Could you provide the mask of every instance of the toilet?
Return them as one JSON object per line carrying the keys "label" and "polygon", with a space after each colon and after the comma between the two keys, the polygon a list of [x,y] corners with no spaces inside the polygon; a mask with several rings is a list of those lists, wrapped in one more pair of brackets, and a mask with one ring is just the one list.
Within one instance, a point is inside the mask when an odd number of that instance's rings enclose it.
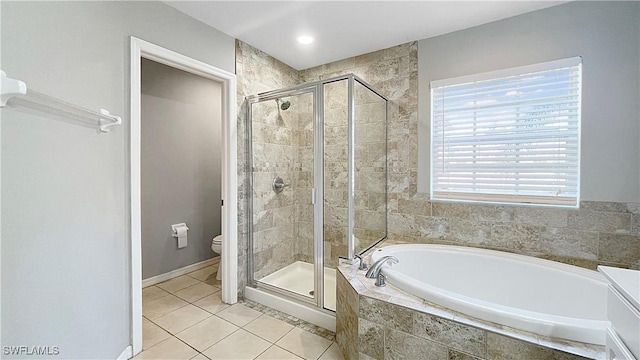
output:
{"label": "toilet", "polygon": [[[222,254],[222,246],[223,236],[219,235],[213,238],[211,247],[212,251],[220,255],[221,256]],[[222,256],[221,258],[220,256],[220,260],[216,278],[217,280],[221,280],[222,276],[221,274],[222,270]]]}

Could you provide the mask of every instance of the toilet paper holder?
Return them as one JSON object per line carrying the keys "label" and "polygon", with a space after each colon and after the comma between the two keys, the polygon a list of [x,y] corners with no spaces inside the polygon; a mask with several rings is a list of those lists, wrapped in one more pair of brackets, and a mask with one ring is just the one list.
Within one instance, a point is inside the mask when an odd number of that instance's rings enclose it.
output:
{"label": "toilet paper holder", "polygon": [[189,230],[189,229],[186,225],[186,223],[179,223],[181,224],[177,224],[171,225],[172,231],[172,237],[178,237],[178,229],[184,226],[185,230]]}

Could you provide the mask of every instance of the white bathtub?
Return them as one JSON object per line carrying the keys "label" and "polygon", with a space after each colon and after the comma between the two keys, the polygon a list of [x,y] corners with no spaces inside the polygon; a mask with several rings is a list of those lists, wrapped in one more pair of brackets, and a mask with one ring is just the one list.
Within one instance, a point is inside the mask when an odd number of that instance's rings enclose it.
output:
{"label": "white bathtub", "polygon": [[373,252],[372,262],[387,254],[399,258],[399,263],[391,266],[384,266],[382,272],[387,278],[389,284],[436,304],[479,319],[550,337],[600,345],[605,345],[606,330],[609,325],[606,316],[607,281],[598,272],[556,262],[508,253],[474,248],[442,245],[413,244],[409,245],[392,245]]}

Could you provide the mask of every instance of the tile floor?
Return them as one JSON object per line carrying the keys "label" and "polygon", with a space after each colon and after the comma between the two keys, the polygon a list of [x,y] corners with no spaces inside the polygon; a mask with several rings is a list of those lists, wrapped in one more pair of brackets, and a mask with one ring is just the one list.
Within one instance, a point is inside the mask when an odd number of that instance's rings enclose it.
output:
{"label": "tile floor", "polygon": [[240,303],[229,306],[221,301],[220,282],[215,279],[217,267],[210,266],[143,289],[143,351],[134,359],[275,359],[279,360],[300,359],[343,360],[332,333],[255,303]]}

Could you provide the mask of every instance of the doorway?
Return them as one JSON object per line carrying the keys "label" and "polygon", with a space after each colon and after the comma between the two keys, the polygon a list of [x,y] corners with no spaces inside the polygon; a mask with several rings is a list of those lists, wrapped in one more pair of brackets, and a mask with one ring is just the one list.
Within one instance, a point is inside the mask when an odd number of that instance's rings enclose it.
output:
{"label": "doorway", "polygon": [[[164,274],[176,276],[170,273],[212,258],[212,239],[221,233],[221,83],[147,59],[141,58],[141,128],[142,266],[143,286],[151,280],[162,281]],[[171,228],[183,223],[188,230],[181,240],[175,236]]]}
{"label": "doorway", "polygon": [[212,80],[220,84],[222,101],[221,107],[222,119],[222,150],[221,154],[222,172],[222,233],[225,239],[222,246],[222,301],[231,304],[237,302],[237,165],[236,81],[235,75],[207,64],[131,36],[131,100],[130,123],[130,207],[131,225],[130,232],[131,258],[130,262],[131,280],[131,330],[132,356],[142,351],[142,226],[141,205],[142,201],[141,182],[141,62],[145,59]]}

